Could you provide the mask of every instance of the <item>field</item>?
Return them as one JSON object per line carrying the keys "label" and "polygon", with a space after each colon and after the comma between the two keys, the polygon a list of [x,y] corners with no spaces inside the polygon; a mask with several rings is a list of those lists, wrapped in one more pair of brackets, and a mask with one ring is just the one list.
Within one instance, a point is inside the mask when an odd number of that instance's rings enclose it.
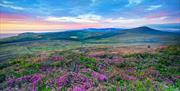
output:
{"label": "field", "polygon": [[6,59],[5,57],[3,58],[7,60],[1,62],[0,67],[1,71],[0,76],[0,89],[4,91],[25,91],[29,90],[36,91],[83,91],[87,90],[92,91],[154,91],[178,91],[180,86],[179,74],[180,46],[178,45],[169,46],[167,45],[131,45],[127,46],[97,45],[90,45],[85,47],[80,45],[80,43],[75,43],[71,46],[62,42],[61,43],[65,46],[61,46],[53,47],[59,44],[51,45],[47,45],[52,43],[43,42],[44,47],[39,47],[32,43],[32,45],[28,45],[23,43],[25,45],[8,45],[8,48],[3,48],[1,52],[9,50],[17,50],[6,54],[12,55],[16,54],[16,56]]}
{"label": "field", "polygon": [[0,91],[180,91],[180,0],[0,0]]}
{"label": "field", "polygon": [[126,30],[112,29],[90,29],[71,31],[66,32],[44,33],[24,33],[14,37],[4,38],[6,39],[0,39],[0,89],[2,91],[180,91],[180,46],[179,40],[180,38],[179,33],[174,33],[164,32],[156,30],[146,27],[140,27]]}

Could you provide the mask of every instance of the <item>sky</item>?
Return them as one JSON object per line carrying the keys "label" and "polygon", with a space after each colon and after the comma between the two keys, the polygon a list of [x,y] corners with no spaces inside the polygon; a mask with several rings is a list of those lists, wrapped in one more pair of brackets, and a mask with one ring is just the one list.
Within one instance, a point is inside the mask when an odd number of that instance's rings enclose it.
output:
{"label": "sky", "polygon": [[[111,27],[122,28],[130,28],[142,26],[153,25],[159,25],[166,24],[164,25],[172,24],[170,25],[180,23],[180,0],[0,0],[0,33],[11,33],[34,32],[48,32],[70,30],[74,29],[93,28],[107,28]],[[166,27],[161,27],[164,29],[175,30],[180,28],[180,27],[174,27],[170,26],[170,28]]]}

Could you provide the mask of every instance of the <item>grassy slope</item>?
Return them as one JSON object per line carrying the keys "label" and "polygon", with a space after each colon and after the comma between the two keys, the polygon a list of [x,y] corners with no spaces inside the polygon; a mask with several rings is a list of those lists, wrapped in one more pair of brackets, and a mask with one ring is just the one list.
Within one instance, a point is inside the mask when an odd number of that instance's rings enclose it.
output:
{"label": "grassy slope", "polygon": [[162,32],[145,27],[142,27],[133,29],[125,30],[119,30],[121,31],[116,30],[108,31],[104,30],[100,32],[93,31],[93,32],[89,30],[87,31],[80,30],[78,31],[61,32],[53,33],[39,33],[41,34],[28,33],[20,34],[19,36],[3,39],[0,40],[0,49],[1,47],[0,56],[0,62],[5,61],[10,58],[14,58],[16,56],[24,54],[29,54],[29,55],[33,54],[37,52],[46,51],[63,50],[75,48],[83,46],[100,46],[105,45],[109,46],[134,45],[154,45],[159,44],[164,45],[175,44],[179,44],[179,40],[180,38],[179,34],[172,33]]}
{"label": "grassy slope", "polygon": [[[60,89],[62,90],[73,89],[77,86],[82,85],[82,83],[93,83],[93,85],[89,85],[85,89],[97,90],[97,91],[105,89],[111,91],[117,91],[117,89],[121,89],[123,91],[149,91],[147,90],[154,91],[178,91],[180,83],[179,78],[180,73],[179,72],[179,68],[180,46],[158,47],[156,49],[150,48],[151,49],[143,48],[144,51],[138,51],[143,49],[133,46],[131,47],[122,47],[124,50],[121,51],[127,51],[133,49],[135,50],[125,53],[118,53],[121,49],[121,47],[95,47],[72,49],[64,51],[56,51],[45,53],[41,53],[38,55],[23,55],[6,63],[1,64],[0,67],[1,68],[0,81],[3,83],[0,83],[0,89],[2,90],[10,89],[14,90],[15,88],[21,90],[36,89],[32,87],[32,82],[28,76],[34,77],[33,74],[41,74],[41,80],[35,85],[39,91]],[[58,77],[69,77],[71,78],[66,78],[69,82],[62,85],[58,85]],[[103,79],[99,79],[97,76],[93,77],[92,72],[96,72],[100,73],[102,77],[107,76]],[[11,84],[4,78],[11,78],[13,82]],[[79,78],[85,76],[87,80],[84,82]],[[16,80],[21,77],[26,77],[25,80]],[[77,71],[80,76],[81,77],[77,77]],[[118,52],[115,55],[114,52]],[[70,75],[65,75],[67,73]],[[90,71],[83,71],[88,70]]]}

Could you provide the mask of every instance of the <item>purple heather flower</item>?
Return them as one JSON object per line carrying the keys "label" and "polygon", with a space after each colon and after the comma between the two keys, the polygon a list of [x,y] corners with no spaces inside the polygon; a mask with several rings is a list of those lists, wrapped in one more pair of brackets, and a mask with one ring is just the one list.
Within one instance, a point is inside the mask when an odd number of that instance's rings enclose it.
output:
{"label": "purple heather flower", "polygon": [[29,75],[21,77],[16,79],[12,79],[7,82],[9,86],[13,86],[18,83],[23,81],[24,82],[28,82],[32,83],[33,87],[34,88],[30,91],[37,91],[36,87],[38,83],[42,78],[42,75],[40,74],[36,74],[32,75]]}
{"label": "purple heather flower", "polygon": [[68,74],[66,74],[62,76],[57,79],[57,83],[59,87],[62,87],[68,83],[68,82],[67,78]]}
{"label": "purple heather flower", "polygon": [[40,69],[43,71],[48,71],[49,72],[53,70],[52,67],[45,66],[41,66]]}
{"label": "purple heather flower", "polygon": [[93,87],[93,81],[91,81],[83,83],[82,87],[86,89],[88,89],[92,87]]}
{"label": "purple heather flower", "polygon": [[135,71],[135,69],[133,68],[128,68],[127,71],[129,73],[131,73]]}
{"label": "purple heather flower", "polygon": [[169,84],[172,84],[173,82],[173,81],[167,78],[164,78],[164,81]]}
{"label": "purple heather flower", "polygon": [[101,74],[100,73],[99,80],[103,81],[107,80],[107,77],[105,75]]}
{"label": "purple heather flower", "polygon": [[31,79],[33,84],[35,85],[42,79],[42,75],[41,74],[38,74],[34,75]]}
{"label": "purple heather flower", "polygon": [[85,89],[87,89],[93,86],[93,81],[86,77],[86,76],[79,74],[81,73],[69,72],[71,73],[66,73],[66,74],[60,77],[56,80],[58,82],[56,82],[61,89],[63,86],[69,84],[67,83],[71,83],[71,85],[75,83],[78,84],[80,84],[78,85]]}
{"label": "purple heather flower", "polygon": [[87,90],[82,87],[78,86],[75,87],[71,90],[74,91],[85,91]]}
{"label": "purple heather flower", "polygon": [[90,54],[87,56],[92,57],[97,57],[99,55],[95,54]]}
{"label": "purple heather flower", "polygon": [[92,72],[92,76],[98,79],[98,80],[103,81],[107,80],[107,77],[104,75],[97,72]]}

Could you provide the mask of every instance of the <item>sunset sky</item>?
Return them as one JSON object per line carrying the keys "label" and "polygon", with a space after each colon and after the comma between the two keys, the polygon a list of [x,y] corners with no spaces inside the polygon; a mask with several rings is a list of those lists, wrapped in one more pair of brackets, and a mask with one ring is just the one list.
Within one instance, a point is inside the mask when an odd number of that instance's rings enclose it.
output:
{"label": "sunset sky", "polygon": [[180,23],[180,0],[0,0],[0,33],[11,33],[34,32],[48,32],[69,30],[73,29],[94,28],[104,28],[111,27],[126,28],[130,28],[155,24],[166,24],[166,26],[174,24],[177,26],[175,27],[162,27],[170,30],[174,30],[179,29],[178,23]]}

